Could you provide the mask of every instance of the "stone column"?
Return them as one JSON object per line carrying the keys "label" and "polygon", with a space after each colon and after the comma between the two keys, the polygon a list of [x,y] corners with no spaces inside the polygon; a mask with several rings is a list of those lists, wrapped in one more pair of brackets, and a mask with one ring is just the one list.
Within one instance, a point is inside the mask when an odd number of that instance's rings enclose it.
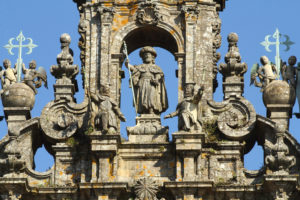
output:
{"label": "stone column", "polygon": [[182,133],[174,133],[173,136],[175,142],[177,155],[177,166],[176,175],[177,181],[181,181],[179,180],[182,179],[182,181],[195,181],[197,176],[198,157],[200,154],[202,146],[202,140],[204,139],[204,135],[202,134],[194,134],[190,133],[186,134]]}
{"label": "stone column", "polygon": [[100,60],[100,64],[99,62],[100,68],[100,80],[108,83],[111,81],[108,79],[113,78],[109,76],[110,72],[111,58],[111,52],[110,48],[111,42],[111,28],[114,16],[115,11],[113,5],[109,3],[106,3],[106,6],[102,5],[98,7],[98,12],[100,16],[100,26],[99,33],[98,33],[100,38],[99,42]]}
{"label": "stone column", "polygon": [[73,148],[64,143],[56,143],[58,144],[52,146],[53,149],[55,153],[55,177],[54,184],[63,186],[68,185],[73,185],[74,181],[72,179],[73,175],[73,155],[72,155],[74,152]]}
{"label": "stone column", "polygon": [[100,135],[96,132],[93,133],[95,134],[91,135],[90,134],[91,142],[91,151],[94,152],[96,158],[92,161],[92,165],[93,173],[94,174],[98,174],[97,181],[95,181],[96,177],[93,175],[92,182],[110,182],[115,180],[115,168],[118,166],[115,166],[115,157],[117,152],[118,146],[120,143],[120,135]]}
{"label": "stone column", "polygon": [[183,99],[184,95],[183,87],[185,80],[183,79],[184,77],[184,73],[186,70],[185,71],[184,58],[185,54],[181,53],[176,53],[175,56],[175,58],[178,64],[177,79],[178,77],[178,102],[179,102]]}

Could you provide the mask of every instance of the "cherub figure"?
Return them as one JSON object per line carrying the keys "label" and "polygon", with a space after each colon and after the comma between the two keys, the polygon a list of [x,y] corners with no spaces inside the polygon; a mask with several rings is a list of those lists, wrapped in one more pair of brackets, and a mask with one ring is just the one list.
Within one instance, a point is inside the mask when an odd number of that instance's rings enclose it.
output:
{"label": "cherub figure", "polygon": [[121,112],[119,108],[117,103],[113,101],[110,97],[110,90],[109,86],[105,85],[101,85],[100,90],[101,91],[96,93],[91,93],[91,99],[97,104],[98,110],[96,111],[95,120],[94,124],[95,124],[96,129],[97,129],[104,132],[104,133],[115,134],[117,130],[117,117],[122,121],[126,121],[125,117],[124,116]]}
{"label": "cherub figure", "polygon": [[[260,68],[258,63],[253,65],[252,69],[251,70],[251,80],[250,85],[254,84],[256,87],[260,87],[262,88],[261,91],[263,91],[266,86],[270,83],[278,78],[276,66],[269,61],[268,57],[264,56],[263,55],[260,59],[262,65]],[[260,81],[261,82],[257,82],[256,77],[258,77]]]}
{"label": "cherub figure", "polygon": [[0,75],[1,79],[2,89],[8,88],[6,87],[12,84],[15,83],[16,83],[17,77],[16,79],[17,70],[15,68],[11,68],[11,64],[10,60],[6,59],[3,61],[3,65],[5,69],[6,70],[2,70],[2,66],[1,69]]}
{"label": "cherub figure", "polygon": [[198,114],[197,113],[197,106],[202,97],[204,88],[203,87],[203,86],[199,89],[197,94],[195,96],[194,93],[194,83],[188,83],[185,85],[184,98],[177,106],[176,111],[169,114],[164,117],[165,119],[170,118],[177,116],[179,117],[178,125],[178,129],[181,130],[185,131],[196,130],[200,130],[201,126],[197,118]]}
{"label": "cherub figure", "polygon": [[281,72],[283,81],[285,81],[295,88],[296,88],[296,84],[297,70],[294,66],[296,64],[297,60],[298,59],[294,56],[290,56],[288,60],[288,67],[284,61],[281,66]]}
{"label": "cherub figure", "polygon": [[[47,75],[45,70],[41,67],[40,66],[38,70],[36,70],[36,62],[35,60],[31,60],[29,64],[29,69],[27,69],[26,70],[24,62],[22,65],[22,71],[24,75],[24,77],[23,82],[26,84],[37,94],[37,92],[36,88],[42,87],[41,86],[43,80],[45,84],[44,84],[47,89]],[[37,80],[34,79],[38,78],[37,79]]]}

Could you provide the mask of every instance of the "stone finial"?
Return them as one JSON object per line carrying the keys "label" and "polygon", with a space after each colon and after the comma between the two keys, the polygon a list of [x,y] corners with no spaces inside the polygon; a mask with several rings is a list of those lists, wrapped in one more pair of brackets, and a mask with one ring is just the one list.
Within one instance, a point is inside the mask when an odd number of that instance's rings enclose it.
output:
{"label": "stone finial", "polygon": [[247,64],[245,63],[241,63],[241,58],[238,47],[237,48],[238,36],[236,33],[230,33],[227,38],[229,44],[228,51],[225,57],[225,65],[224,63],[220,64],[219,69],[219,70],[223,75],[225,79],[228,77],[235,76],[239,77],[241,80],[242,82],[243,80],[243,75],[247,70]]}
{"label": "stone finial", "polygon": [[50,69],[51,74],[57,79],[55,86],[54,84],[55,92],[55,98],[58,99],[62,97],[67,98],[69,98],[73,99],[73,94],[74,96],[75,91],[78,91],[77,80],[76,82],[75,78],[79,71],[79,69],[78,65],[73,65],[73,52],[71,48],[70,50],[69,44],[70,46],[71,39],[70,35],[66,33],[63,33],[60,38],[61,48],[61,52],[57,57],[57,61],[58,65],[52,65]]}
{"label": "stone finial", "polygon": [[69,47],[71,40],[71,38],[69,34],[65,33],[61,35],[60,39],[62,52],[57,56],[57,61],[58,65],[55,65],[51,66],[51,74],[56,77],[55,78],[59,79],[63,78],[63,79],[67,78],[68,79],[74,79],[76,75],[77,75],[79,70],[77,65],[73,65],[73,51]]}
{"label": "stone finial", "polygon": [[241,58],[238,47],[237,48],[238,36],[236,33],[230,33],[227,38],[229,44],[228,47],[228,51],[225,57],[225,63],[221,63],[219,66],[219,71],[222,73],[223,77],[223,83],[224,99],[228,99],[229,97],[233,97],[233,96],[238,98],[242,96],[243,92],[244,84],[244,79],[243,75],[247,70],[247,64],[241,62]]}

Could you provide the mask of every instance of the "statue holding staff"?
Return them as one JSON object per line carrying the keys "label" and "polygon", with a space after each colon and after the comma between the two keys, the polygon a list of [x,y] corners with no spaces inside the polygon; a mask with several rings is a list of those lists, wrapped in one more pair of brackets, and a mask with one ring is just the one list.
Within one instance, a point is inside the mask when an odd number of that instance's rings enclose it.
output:
{"label": "statue holding staff", "polygon": [[129,59],[126,60],[125,65],[132,73],[132,78],[131,76],[132,81],[137,113],[142,114],[154,114],[159,115],[163,112],[168,108],[168,100],[165,85],[164,79],[164,75],[160,67],[155,64],[155,58],[157,55],[156,51],[151,46],[147,46],[142,48],[140,52],[140,56],[143,60],[143,64],[135,66],[129,64]]}

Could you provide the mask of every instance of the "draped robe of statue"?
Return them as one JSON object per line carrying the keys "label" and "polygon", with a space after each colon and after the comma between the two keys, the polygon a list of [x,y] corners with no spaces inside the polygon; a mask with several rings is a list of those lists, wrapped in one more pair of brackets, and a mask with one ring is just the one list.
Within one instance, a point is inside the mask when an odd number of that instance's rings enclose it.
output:
{"label": "draped robe of statue", "polygon": [[159,114],[165,111],[168,107],[168,101],[166,89],[164,79],[164,75],[160,67],[154,64],[145,64],[134,66],[130,69],[132,72],[132,80],[134,89],[137,112],[140,114]]}

